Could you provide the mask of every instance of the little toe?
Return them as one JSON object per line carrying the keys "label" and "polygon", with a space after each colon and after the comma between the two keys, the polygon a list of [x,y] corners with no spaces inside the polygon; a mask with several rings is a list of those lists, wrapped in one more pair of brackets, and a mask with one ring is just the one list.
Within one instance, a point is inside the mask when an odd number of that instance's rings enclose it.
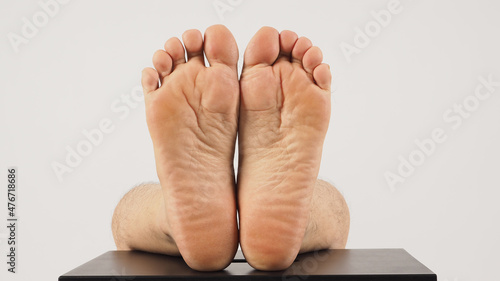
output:
{"label": "little toe", "polygon": [[174,37],[166,41],[165,46],[165,50],[167,54],[169,54],[173,61],[173,70],[178,65],[185,63],[185,51],[183,46],[181,42],[178,38]]}
{"label": "little toe", "polygon": [[309,74],[313,74],[313,70],[323,61],[323,55],[321,49],[316,46],[312,46],[314,47],[309,48],[304,55],[302,60],[302,64],[304,68]]}
{"label": "little toe", "polygon": [[223,64],[229,66],[234,70],[238,69],[237,68],[238,56],[238,50],[236,42],[231,32],[223,25],[215,25],[208,27],[205,33],[204,48],[205,54],[209,63],[212,66],[216,64]]}
{"label": "little toe", "polygon": [[142,84],[144,95],[146,95],[155,90],[158,88],[158,80],[159,78],[158,73],[155,69],[148,67],[144,69],[143,68],[141,82]]}
{"label": "little toe", "polygon": [[279,32],[275,29],[270,27],[262,27],[253,37],[248,44],[244,56],[244,67],[253,66],[259,64],[271,65],[275,62],[278,57],[280,50]]}
{"label": "little toe", "polygon": [[191,29],[193,30],[189,30],[185,31],[182,37],[186,50],[188,61],[192,61],[191,60],[199,62],[204,63],[203,54],[203,39],[202,35],[200,31],[195,29]]}
{"label": "little toe", "polygon": [[163,50],[159,50],[154,53],[152,61],[154,66],[158,73],[160,78],[160,81],[163,83],[165,77],[169,75],[171,73],[173,64],[172,58]]}
{"label": "little toe", "polygon": [[332,77],[329,65],[325,63],[323,63],[314,68],[313,72],[313,76],[314,80],[319,87],[325,90],[331,91],[331,83]]}
{"label": "little toe", "polygon": [[292,61],[297,63],[302,64],[302,59],[307,50],[312,47],[312,43],[311,42],[308,38],[304,37],[300,37],[296,42],[292,50]]}
{"label": "little toe", "polygon": [[297,34],[294,32],[287,30],[285,30],[280,33],[279,38],[280,36],[280,56],[285,57],[289,60],[291,57],[292,50],[298,38]]}

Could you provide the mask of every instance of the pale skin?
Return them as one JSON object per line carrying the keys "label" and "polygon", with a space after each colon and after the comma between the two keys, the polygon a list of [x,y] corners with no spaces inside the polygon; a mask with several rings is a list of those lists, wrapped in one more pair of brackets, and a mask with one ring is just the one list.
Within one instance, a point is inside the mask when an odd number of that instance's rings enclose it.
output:
{"label": "pale skin", "polygon": [[[330,118],[330,89],[331,77],[329,66],[323,63],[321,50],[304,37],[299,38],[294,32],[277,30],[267,27],[260,29],[249,43],[245,52],[243,70],[239,80],[237,72],[238,48],[230,31],[224,26],[216,25],[207,28],[204,38],[198,30],[187,30],[182,37],[184,44],[177,38],[170,38],[165,44],[165,49],[157,51],[153,57],[154,68],[146,68],[143,72],[142,81],[145,98],[147,122],[154,148],[159,184],[140,184],[124,196],[116,208],[112,222],[113,235],[118,250],[139,250],[172,255],[181,255],[191,268],[203,271],[221,270],[231,262],[239,244],[249,264],[260,270],[281,270],[290,266],[297,254],[322,249],[337,249],[345,247],[349,230],[349,210],[343,197],[337,189],[325,181],[317,180],[323,144]],[[233,161],[237,133],[239,150],[239,164],[236,180]],[[205,66],[203,56],[209,61],[209,66]],[[239,211],[239,228],[236,218]]]}

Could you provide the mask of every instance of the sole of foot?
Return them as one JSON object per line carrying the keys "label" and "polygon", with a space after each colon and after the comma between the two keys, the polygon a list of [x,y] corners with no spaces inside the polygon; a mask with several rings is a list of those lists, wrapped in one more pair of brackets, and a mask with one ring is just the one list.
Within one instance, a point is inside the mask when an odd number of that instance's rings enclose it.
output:
{"label": "sole of foot", "polygon": [[244,64],[240,82],[241,100],[239,120],[239,150],[238,199],[240,219],[240,241],[243,252],[248,262],[255,268],[261,270],[281,270],[290,266],[299,252],[309,218],[311,201],[314,187],[319,170],[324,139],[329,125],[331,73],[328,65],[324,64],[321,50],[304,37],[299,38],[294,32],[288,31],[279,32],[271,27],[264,27],[257,32],[248,45],[244,55]]}
{"label": "sole of foot", "polygon": [[[206,30],[204,38],[198,30],[187,30],[182,37],[184,46],[178,38],[171,38],[165,43],[164,50],[158,50],[153,57],[154,68],[144,68],[142,75],[142,83],[145,96],[146,118],[154,149],[157,171],[165,200],[166,222],[161,228],[172,236],[183,258],[192,269],[203,271],[212,271],[224,269],[232,260],[237,249],[238,235],[236,216],[236,203],[233,161],[238,122],[239,90],[237,71],[238,49],[234,38],[228,29],[221,25],[214,25]],[[205,67],[204,55],[211,65]]]}

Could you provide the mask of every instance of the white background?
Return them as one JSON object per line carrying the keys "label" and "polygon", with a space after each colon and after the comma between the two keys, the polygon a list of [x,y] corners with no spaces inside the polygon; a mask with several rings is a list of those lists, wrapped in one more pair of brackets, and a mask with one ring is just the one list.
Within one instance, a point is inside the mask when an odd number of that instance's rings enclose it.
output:
{"label": "white background", "polygon": [[[334,182],[343,193],[350,207],[352,221],[348,248],[404,248],[435,272],[441,281],[495,280],[498,275],[500,240],[499,174],[500,170],[500,86],[496,86],[490,97],[481,101],[456,129],[442,118],[447,110],[467,99],[471,102],[480,77],[500,81],[500,42],[498,34],[500,5],[498,1],[400,1],[400,13],[393,14],[389,23],[378,30],[373,25],[369,44],[347,57],[340,48],[343,43],[355,46],[356,28],[363,29],[374,22],[372,11],[386,10],[389,0],[365,1],[133,1],[74,1],[64,5],[43,24],[43,10],[37,1],[3,1],[0,5],[0,180],[1,255],[0,280],[55,280],[60,275],[114,247],[110,225],[113,210],[122,195],[136,184],[146,181],[157,181],[151,143],[146,126],[142,101],[129,104],[129,115],[111,108],[124,105],[120,96],[129,96],[140,83],[140,71],[151,64],[151,56],[169,37],[181,35],[184,30],[194,28],[204,31],[211,24],[224,23],[233,33],[240,49],[240,58],[252,35],[264,24],[281,30],[289,29],[309,38],[323,50],[324,58],[332,67],[335,88],[331,124],[325,144],[320,177]],[[18,202],[18,274],[7,273],[6,254],[6,168],[17,165],[19,171]],[[71,172],[65,173],[59,181],[51,165],[55,162],[65,164],[68,146],[73,149],[86,138],[81,131],[95,129],[104,118],[109,118],[115,127]],[[407,160],[411,152],[419,150],[414,141],[429,138],[436,127],[443,129],[447,137],[407,178],[391,189],[384,176],[388,172],[397,173],[400,155]],[[40,16],[38,30],[17,47],[8,38],[14,34],[21,37],[25,18],[32,23],[34,14]],[[225,3],[232,8],[221,14],[214,7]]]}

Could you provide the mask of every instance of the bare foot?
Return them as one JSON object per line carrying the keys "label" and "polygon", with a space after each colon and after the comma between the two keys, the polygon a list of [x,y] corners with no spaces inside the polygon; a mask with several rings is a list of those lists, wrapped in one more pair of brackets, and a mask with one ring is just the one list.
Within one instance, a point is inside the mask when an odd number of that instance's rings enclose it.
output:
{"label": "bare foot", "polygon": [[[166,209],[166,217],[165,232],[171,234],[181,254],[189,266],[196,270],[209,271],[223,269],[230,263],[236,251],[238,240],[236,217],[235,182],[233,164],[234,151],[238,122],[239,88],[237,73],[238,50],[233,36],[227,28],[218,24],[206,30],[204,41],[199,30],[189,30],[182,35],[186,50],[178,38],[171,38],[165,44],[165,50],[159,50],[154,54],[153,63],[156,69],[144,68],[142,80],[145,96],[147,122],[154,148],[157,171],[163,192]],[[204,65],[204,52],[210,64],[209,68]],[[184,60],[187,52],[188,61]]]}
{"label": "bare foot", "polygon": [[318,47],[313,47],[308,38],[297,38],[296,34],[290,31],[284,31],[280,34],[274,28],[264,27],[256,33],[245,51],[243,72],[240,80],[241,98],[239,129],[239,144],[240,162],[238,176],[238,198],[240,217],[240,244],[247,260],[254,268],[262,270],[280,270],[289,267],[299,252],[309,218],[311,199],[320,164],[323,144],[330,118],[330,90],[331,76],[328,65],[322,63],[322,53]]}

